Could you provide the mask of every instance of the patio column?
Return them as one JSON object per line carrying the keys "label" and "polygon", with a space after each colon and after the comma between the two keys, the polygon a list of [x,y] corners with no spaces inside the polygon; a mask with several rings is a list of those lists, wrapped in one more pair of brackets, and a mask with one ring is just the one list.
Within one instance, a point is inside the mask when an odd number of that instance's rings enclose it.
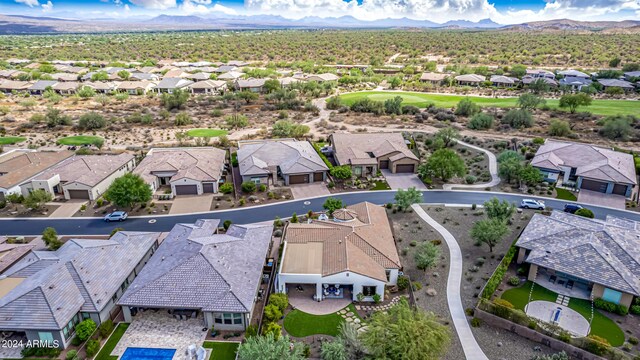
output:
{"label": "patio column", "polygon": [[538,269],[538,266],[533,264],[531,264],[528,276],[528,280],[533,282],[536,278]]}
{"label": "patio column", "polygon": [[316,284],[316,297],[318,300],[318,301],[322,300],[322,293],[323,295],[322,288],[322,284],[323,283],[319,282],[317,283]]}
{"label": "patio column", "polygon": [[130,310],[131,309],[127,306],[122,306],[123,315],[125,320],[125,322],[131,323],[132,322],[132,318]]}

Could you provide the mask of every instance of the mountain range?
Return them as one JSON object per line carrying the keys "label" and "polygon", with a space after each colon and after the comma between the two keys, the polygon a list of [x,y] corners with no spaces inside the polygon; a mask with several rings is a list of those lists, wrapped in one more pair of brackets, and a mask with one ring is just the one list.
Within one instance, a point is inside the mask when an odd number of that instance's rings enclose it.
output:
{"label": "mountain range", "polygon": [[0,34],[31,34],[103,32],[121,32],[123,28],[128,31],[211,30],[275,29],[290,28],[294,29],[343,28],[347,29],[366,28],[423,28],[446,29],[495,29],[515,31],[585,31],[619,29],[636,32],[640,27],[640,21],[629,20],[616,22],[612,21],[586,22],[563,19],[503,26],[488,19],[473,22],[465,20],[458,20],[442,23],[404,18],[395,19],[390,18],[373,21],[360,20],[350,16],[324,18],[312,16],[299,19],[288,19],[280,16],[266,15],[240,15],[212,14],[205,16],[186,15],[188,16],[162,15],[151,18],[140,17],[123,19],[104,18],[83,20],[48,17],[35,17],[19,15],[0,15]]}

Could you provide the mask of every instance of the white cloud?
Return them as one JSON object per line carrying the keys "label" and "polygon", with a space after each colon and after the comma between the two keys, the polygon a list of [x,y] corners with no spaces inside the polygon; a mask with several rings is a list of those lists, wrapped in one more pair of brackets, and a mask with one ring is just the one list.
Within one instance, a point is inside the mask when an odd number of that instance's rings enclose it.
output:
{"label": "white cloud", "polygon": [[215,13],[221,13],[229,15],[236,15],[237,13],[234,9],[218,4],[213,5],[215,6],[207,6],[203,4],[209,4],[212,2],[209,0],[184,0],[180,7],[181,11],[186,14],[202,14],[200,15]]}
{"label": "white cloud", "polygon": [[540,10],[512,10],[498,11],[494,5],[487,0],[363,0],[360,4],[355,0],[245,0],[245,8],[252,13],[262,13],[280,15],[290,18],[299,18],[307,16],[336,17],[346,15],[350,15],[362,20],[375,20],[390,17],[394,18],[407,17],[414,19],[428,20],[440,23],[450,20],[464,19],[474,21],[489,18],[499,23],[506,24],[565,18],[584,20],[611,19],[616,21],[616,15],[623,11],[636,10],[636,15],[640,14],[640,3],[636,0],[548,0],[545,6]]}
{"label": "white cloud", "polygon": [[45,4],[41,4],[42,10],[42,12],[48,12],[52,10],[53,8],[53,3],[51,1],[47,1],[47,3]]}
{"label": "white cloud", "polygon": [[39,5],[39,1],[37,0],[15,0],[16,3],[21,3],[26,5],[30,7],[38,6]]}
{"label": "white cloud", "polygon": [[125,3],[124,8],[125,13],[129,13],[130,12],[130,8],[128,4],[126,4]]}
{"label": "white cloud", "polygon": [[162,10],[173,8],[177,6],[176,0],[130,0],[131,3],[135,5],[140,6],[147,9]]}

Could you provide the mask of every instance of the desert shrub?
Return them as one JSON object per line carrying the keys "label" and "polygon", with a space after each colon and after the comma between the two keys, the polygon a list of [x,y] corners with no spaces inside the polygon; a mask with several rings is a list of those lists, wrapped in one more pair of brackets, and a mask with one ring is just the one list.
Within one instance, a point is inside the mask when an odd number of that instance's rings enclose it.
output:
{"label": "desert shrub", "polygon": [[80,117],[78,122],[78,126],[83,129],[90,130],[99,129],[105,127],[106,122],[103,116],[95,112],[90,112],[84,114]]}
{"label": "desert shrub", "polygon": [[513,109],[508,111],[502,119],[502,123],[510,125],[512,128],[517,129],[524,128],[528,128],[534,125],[534,120],[532,114],[528,110],[520,109]]}
{"label": "desert shrub", "polygon": [[192,123],[193,121],[191,117],[188,113],[184,112],[180,112],[182,113],[177,114],[175,118],[174,123],[176,126],[182,126],[187,125]]}
{"label": "desert shrub", "polygon": [[634,345],[638,345],[639,341],[640,340],[636,337],[632,336],[630,336],[627,341],[631,344]]}
{"label": "desert shrub", "polygon": [[277,294],[272,294],[269,299],[269,304],[275,305],[283,314],[289,304],[288,297],[286,294],[282,293],[275,293]]}
{"label": "desert shrub", "polygon": [[58,358],[61,352],[61,349],[54,347],[43,347],[33,346],[31,347],[24,347],[22,351],[21,350],[21,355],[25,358]]}
{"label": "desert shrub", "polygon": [[511,276],[508,281],[510,285],[515,286],[519,285],[520,283],[520,279],[516,276]]}
{"label": "desert shrub", "polygon": [[584,208],[577,210],[575,213],[575,215],[582,216],[588,218],[594,218],[594,214],[591,210],[586,208]]}
{"label": "desert shrub", "polygon": [[483,130],[490,129],[493,125],[494,119],[492,115],[485,113],[477,113],[472,117],[467,125],[468,128],[475,130]]}
{"label": "desert shrub", "polygon": [[256,187],[257,187],[255,183],[250,181],[246,181],[241,184],[241,188],[244,193],[252,193],[256,191]]}
{"label": "desert shrub", "polygon": [[476,317],[472,318],[470,323],[472,327],[480,327],[481,325],[481,320],[478,318],[474,318]]}
{"label": "desert shrub", "polygon": [[397,283],[398,289],[400,290],[404,290],[408,288],[410,284],[410,281],[408,277],[401,275],[402,276],[398,276]]}
{"label": "desert shrub", "polygon": [[607,340],[603,338],[596,335],[589,335],[586,339],[585,345],[585,349],[594,354],[599,355],[604,355],[610,347],[610,345]]}
{"label": "desert shrub", "polygon": [[65,357],[66,360],[74,360],[78,359],[77,350],[76,350],[73,349],[68,351]]}
{"label": "desert shrub", "polygon": [[87,357],[91,358],[97,354],[100,348],[100,343],[98,340],[92,339],[87,341],[86,346],[86,353]]}
{"label": "desert shrub", "polygon": [[477,181],[477,177],[472,175],[467,175],[465,178],[465,182],[468,184],[473,184]]}
{"label": "desert shrub", "polygon": [[472,101],[470,98],[467,97],[461,100],[460,100],[456,107],[455,111],[455,115],[470,116],[480,112],[480,106]]}
{"label": "desert shrub", "polygon": [[228,194],[233,192],[233,185],[230,183],[225,183],[221,185],[220,184],[219,191],[224,194]]}
{"label": "desert shrub", "polygon": [[570,126],[570,124],[566,121],[555,119],[551,119],[548,131],[549,135],[553,136],[564,137],[569,136],[572,132]]}
{"label": "desert shrub", "polygon": [[84,341],[88,339],[91,335],[96,330],[97,326],[95,322],[91,319],[86,319],[76,325],[75,329],[76,333],[76,336],[81,340],[79,341]]}

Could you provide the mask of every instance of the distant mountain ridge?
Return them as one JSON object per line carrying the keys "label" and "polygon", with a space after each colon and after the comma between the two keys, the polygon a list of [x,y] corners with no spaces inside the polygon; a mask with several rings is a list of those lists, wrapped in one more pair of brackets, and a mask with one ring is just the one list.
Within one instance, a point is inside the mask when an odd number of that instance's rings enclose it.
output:
{"label": "distant mountain ridge", "polygon": [[497,29],[511,31],[565,31],[606,30],[614,33],[620,29],[626,32],[637,32],[640,27],[640,21],[628,20],[617,22],[613,21],[585,22],[565,19],[535,22],[503,26],[489,19],[485,19],[475,22],[464,20],[455,20],[440,24],[430,21],[405,18],[390,18],[372,21],[360,20],[350,16],[324,18],[313,16],[296,19],[288,19],[280,16],[268,15],[233,15],[217,13],[204,16],[188,15],[161,15],[151,18],[111,19],[107,18],[83,20],[46,17],[35,17],[20,15],[0,15],[0,34],[70,33],[85,32],[107,32],[136,31],[207,30],[280,29],[284,28],[299,29],[334,28],[338,29],[375,28],[422,28],[445,29]]}

